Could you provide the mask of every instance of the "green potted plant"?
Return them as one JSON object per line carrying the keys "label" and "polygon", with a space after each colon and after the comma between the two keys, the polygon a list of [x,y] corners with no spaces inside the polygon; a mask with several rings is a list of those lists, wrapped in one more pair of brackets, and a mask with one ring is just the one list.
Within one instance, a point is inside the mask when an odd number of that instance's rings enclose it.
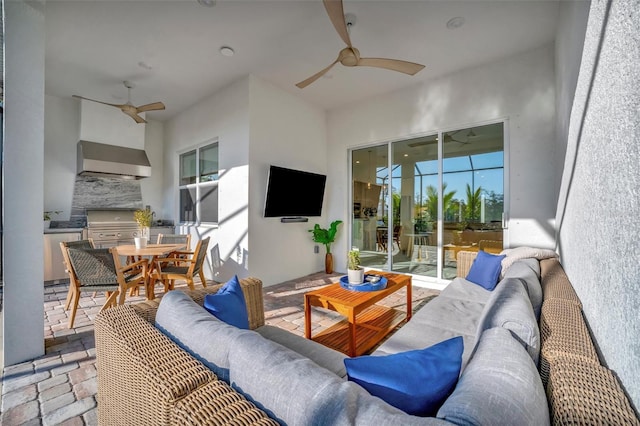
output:
{"label": "green potted plant", "polygon": [[54,214],[58,214],[62,212],[60,211],[44,211],[43,213],[44,229],[48,229],[50,227],[51,217]]}
{"label": "green potted plant", "polygon": [[329,229],[320,228],[319,224],[315,224],[314,228],[308,231],[312,233],[314,242],[323,244],[326,248],[325,263],[325,273],[333,273],[333,258],[331,252],[331,244],[334,242],[338,227],[342,222],[341,220],[336,220],[331,223]]}
{"label": "green potted plant", "polygon": [[360,256],[360,251],[357,249],[353,249],[348,252],[347,263],[347,270],[348,280],[349,284],[360,284],[364,282],[364,268],[359,265],[361,265]]}
{"label": "green potted plant", "polygon": [[137,248],[145,248],[147,244],[149,238],[150,232],[150,227],[152,223],[153,217],[153,211],[146,209],[142,209],[134,211],[134,219],[138,224],[140,231],[139,235],[133,239]]}

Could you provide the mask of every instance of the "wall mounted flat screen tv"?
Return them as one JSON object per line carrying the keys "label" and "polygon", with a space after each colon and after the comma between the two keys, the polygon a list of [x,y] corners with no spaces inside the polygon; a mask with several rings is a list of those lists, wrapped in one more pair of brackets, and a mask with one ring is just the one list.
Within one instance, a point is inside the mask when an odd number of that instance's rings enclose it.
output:
{"label": "wall mounted flat screen tv", "polygon": [[264,217],[288,217],[321,216],[326,179],[326,175],[285,168],[271,165],[269,172],[264,213]]}

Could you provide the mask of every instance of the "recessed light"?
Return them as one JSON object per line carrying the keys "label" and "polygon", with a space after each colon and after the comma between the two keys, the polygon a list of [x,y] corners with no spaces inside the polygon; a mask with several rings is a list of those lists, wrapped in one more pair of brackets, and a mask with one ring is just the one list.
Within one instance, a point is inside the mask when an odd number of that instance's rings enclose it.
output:
{"label": "recessed light", "polygon": [[216,0],[197,0],[200,5],[207,7],[212,7],[216,5]]}
{"label": "recessed light", "polygon": [[230,47],[226,46],[224,46],[220,48],[219,51],[222,55],[227,57],[231,57],[235,54],[234,50]]}
{"label": "recessed light", "polygon": [[457,29],[464,25],[465,21],[465,18],[461,17],[455,17],[451,19],[446,23],[446,27],[449,29]]}
{"label": "recessed light", "polygon": [[408,154],[404,154],[404,157],[408,157],[410,155]]}

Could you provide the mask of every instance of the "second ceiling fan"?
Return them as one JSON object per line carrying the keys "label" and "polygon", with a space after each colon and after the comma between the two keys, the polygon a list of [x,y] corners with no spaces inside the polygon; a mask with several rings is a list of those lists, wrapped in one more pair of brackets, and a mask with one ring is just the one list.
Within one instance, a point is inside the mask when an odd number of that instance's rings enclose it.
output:
{"label": "second ceiling fan", "polygon": [[359,50],[352,46],[346,22],[343,7],[342,0],[323,0],[324,5],[330,19],[339,35],[348,46],[341,50],[337,59],[327,67],[310,77],[296,84],[296,86],[302,89],[315,81],[331,69],[338,62],[345,66],[351,67],[358,66],[365,66],[381,68],[404,73],[410,75],[414,75],[426,66],[411,62],[393,59],[381,58],[361,58]]}
{"label": "second ceiling fan", "polygon": [[146,120],[139,115],[140,113],[149,111],[164,110],[166,106],[161,102],[156,102],[136,107],[132,104],[130,99],[131,89],[133,88],[133,84],[128,81],[124,81],[123,83],[128,90],[128,94],[127,103],[123,104],[115,104],[87,98],[77,95],[71,95],[73,97],[90,101],[118,108],[124,113],[132,118],[137,123],[146,123]]}

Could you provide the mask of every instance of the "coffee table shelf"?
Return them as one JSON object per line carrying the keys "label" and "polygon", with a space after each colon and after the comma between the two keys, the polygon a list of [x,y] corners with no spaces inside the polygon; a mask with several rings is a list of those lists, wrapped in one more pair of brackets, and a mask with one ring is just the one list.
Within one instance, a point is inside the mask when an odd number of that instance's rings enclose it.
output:
{"label": "coffee table shelf", "polygon": [[[359,314],[356,323],[356,350],[355,357],[364,354],[374,347],[390,332],[406,319],[406,313],[396,309],[375,305]],[[343,320],[312,337],[313,340],[326,346],[346,354],[349,354],[350,336],[349,320],[344,319]]]}

